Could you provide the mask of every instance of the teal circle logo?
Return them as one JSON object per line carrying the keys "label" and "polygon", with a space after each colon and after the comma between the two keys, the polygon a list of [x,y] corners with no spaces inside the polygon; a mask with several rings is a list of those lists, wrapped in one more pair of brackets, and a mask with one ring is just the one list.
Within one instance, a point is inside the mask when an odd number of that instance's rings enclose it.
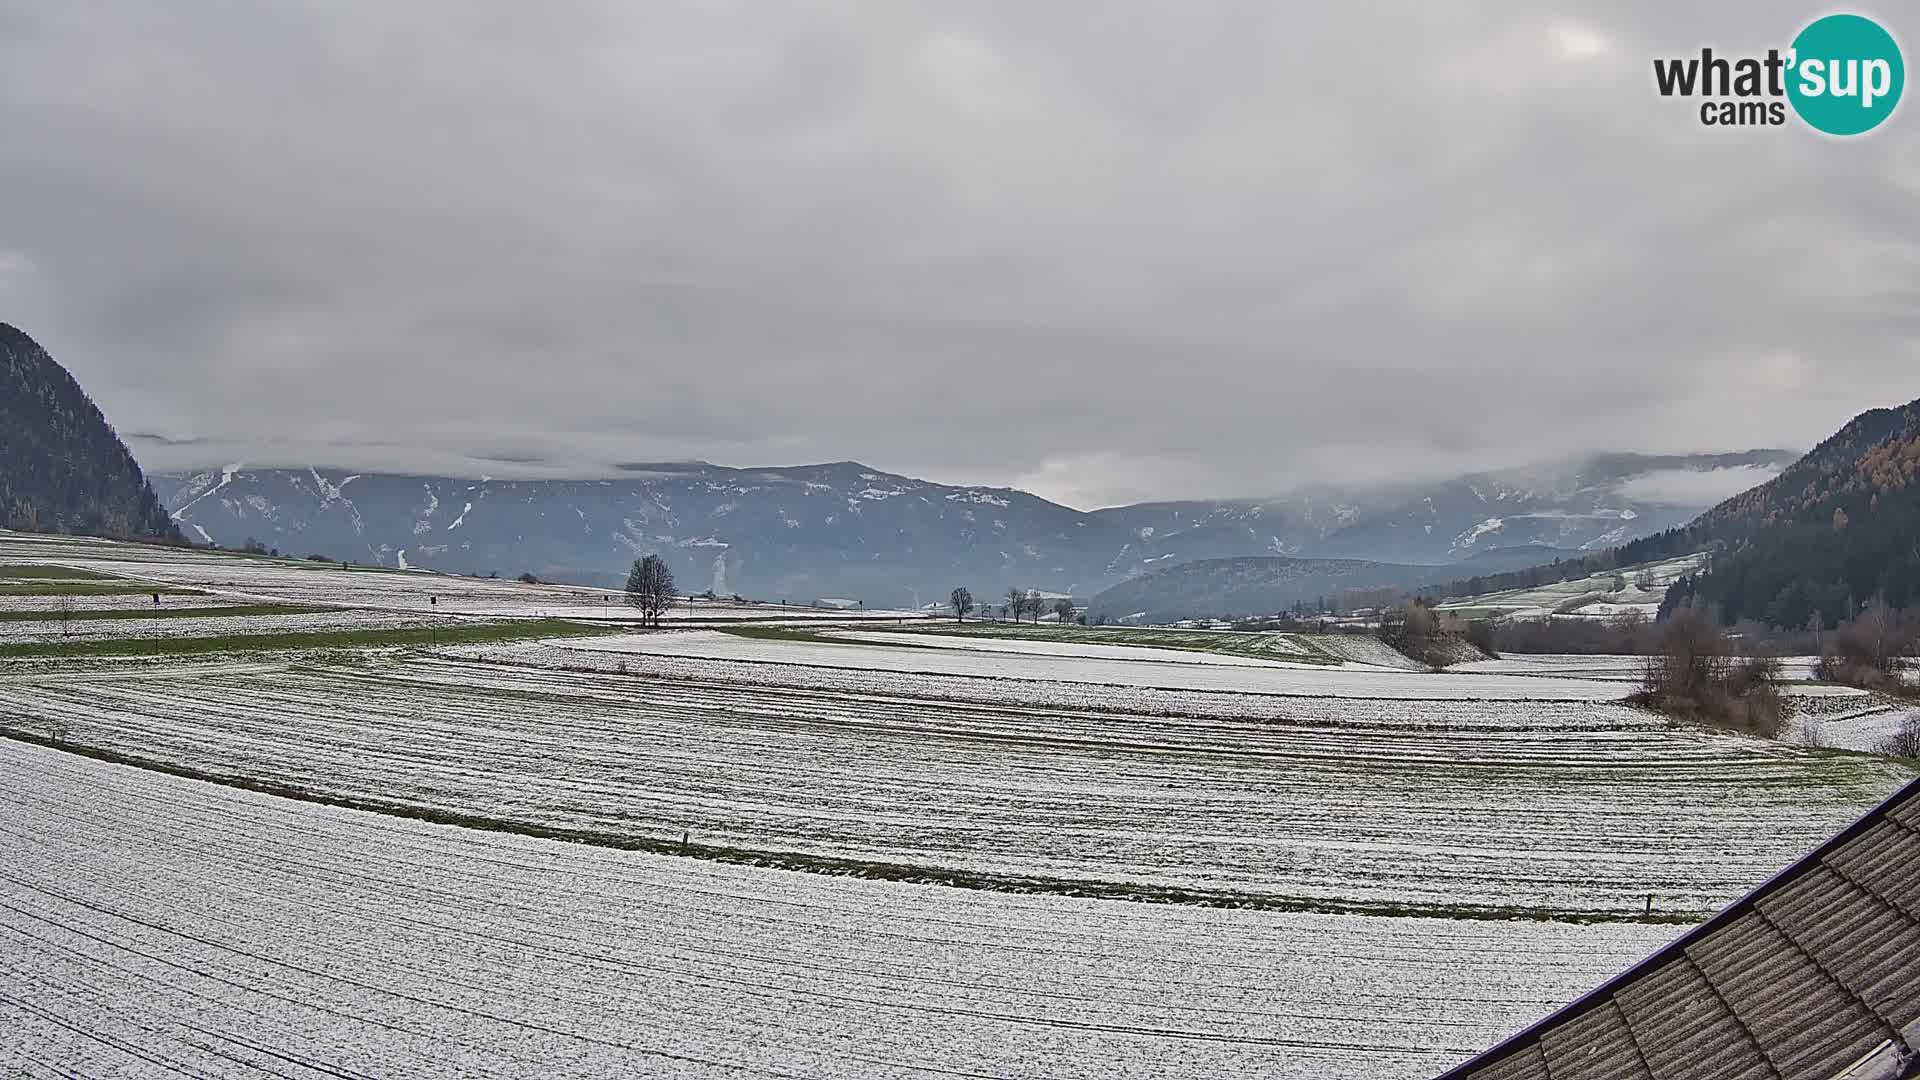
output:
{"label": "teal circle logo", "polygon": [[1878,126],[1895,110],[1904,88],[1904,65],[1898,44],[1886,30],[1871,19],[1850,13],[1822,17],[1803,28],[1793,41],[1787,95],[1795,111],[1812,127],[1827,134],[1842,136],[1862,134]]}

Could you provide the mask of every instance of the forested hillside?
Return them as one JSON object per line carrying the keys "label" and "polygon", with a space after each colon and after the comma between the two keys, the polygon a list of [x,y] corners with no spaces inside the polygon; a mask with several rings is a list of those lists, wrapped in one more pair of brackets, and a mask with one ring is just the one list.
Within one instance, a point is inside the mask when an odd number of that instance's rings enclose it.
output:
{"label": "forested hillside", "polygon": [[1694,528],[1707,539],[1740,529],[1700,578],[1684,580],[1669,593],[1668,606],[1692,599],[1717,606],[1726,620],[1757,619],[1782,627],[1801,627],[1816,618],[1828,626],[1880,595],[1894,609],[1920,605],[1920,433],[1920,400],[1906,406],[1866,413],[1774,482],[1711,510]]}
{"label": "forested hillside", "polygon": [[75,380],[24,332],[0,322],[0,525],[15,529],[137,538],[178,538],[176,530],[130,453]]}
{"label": "forested hillside", "polygon": [[1680,581],[1669,592],[1663,612],[1693,600],[1713,605],[1727,622],[1755,619],[1795,630],[1814,618],[1831,627],[1880,594],[1895,608],[1920,605],[1920,400],[1907,405],[1864,412],[1772,479],[1710,508],[1690,523],[1586,557],[1504,573],[1480,575],[1422,591],[1433,597],[1462,596],[1530,587],[1702,551],[1713,553],[1707,572]]}

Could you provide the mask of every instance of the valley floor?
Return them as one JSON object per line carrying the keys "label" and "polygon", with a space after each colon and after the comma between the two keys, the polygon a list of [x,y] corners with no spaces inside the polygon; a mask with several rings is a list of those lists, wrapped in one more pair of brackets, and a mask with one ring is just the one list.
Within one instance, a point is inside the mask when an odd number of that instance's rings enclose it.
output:
{"label": "valley floor", "polygon": [[[1687,728],[1622,704],[1634,658],[1525,658],[1451,675],[1408,670],[1351,641],[1134,630],[1119,634],[842,622],[645,633],[534,619],[553,593],[529,586],[0,534],[0,1076],[570,1076],[1356,1078],[1428,1077],[1569,1000],[1760,882],[1913,775],[1908,762]],[[1869,698],[1841,694],[1805,699],[1830,730],[1883,723]]]}
{"label": "valley floor", "polygon": [[290,801],[0,740],[0,940],[9,978],[0,987],[0,1067],[24,1076],[319,1076],[1192,1077],[1428,1076],[1659,946],[1677,927],[1281,914],[996,893],[807,874],[484,833]]}

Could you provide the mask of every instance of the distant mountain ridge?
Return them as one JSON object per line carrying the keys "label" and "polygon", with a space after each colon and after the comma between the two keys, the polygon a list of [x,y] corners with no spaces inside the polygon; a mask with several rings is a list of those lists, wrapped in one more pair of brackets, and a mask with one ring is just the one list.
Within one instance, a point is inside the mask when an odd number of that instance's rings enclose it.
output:
{"label": "distant mountain ridge", "polygon": [[1273,499],[1148,503],[1095,512],[1162,549],[1179,548],[1183,560],[1259,554],[1364,559],[1381,562],[1442,563],[1465,559],[1489,547],[1535,546],[1559,549],[1600,550],[1685,523],[1712,500],[1635,497],[1624,490],[1637,479],[1669,473],[1703,473],[1756,470],[1769,474],[1800,456],[1793,451],[1771,449],[1722,454],[1676,455],[1603,454],[1558,464],[1472,474],[1432,484],[1395,486],[1371,492],[1311,489]]}
{"label": "distant mountain ridge", "polygon": [[1705,604],[1730,623],[1749,619],[1798,630],[1815,621],[1830,627],[1880,596],[1899,609],[1920,606],[1920,402],[1863,412],[1769,480],[1713,505],[1682,526],[1630,541],[1611,550],[1530,568],[1476,573],[1422,591],[1441,598],[1528,587],[1703,552],[1708,556],[1705,572],[1681,580],[1666,592],[1663,615],[1681,603]]}
{"label": "distant mountain ridge", "polygon": [[178,539],[177,531],[128,449],[75,379],[25,332],[0,322],[0,525],[21,530],[88,534],[120,538]]}
{"label": "distant mountain ridge", "polygon": [[934,483],[849,463],[737,469],[696,462],[624,465],[622,476],[596,480],[504,480],[241,466],[155,477],[188,537],[237,547],[250,538],[283,551],[462,572],[532,573],[556,579],[615,585],[634,556],[655,549],[668,556],[682,585],[769,599],[855,598],[877,607],[933,602],[960,584],[984,598],[1018,585],[1087,597],[1122,581],[1198,559],[1268,555],[1360,557],[1391,563],[1446,564],[1497,547],[1572,549],[1616,535],[1639,535],[1691,517],[1703,506],[1627,496],[1619,488],[1636,477],[1671,468],[1718,469],[1774,461],[1782,451],[1672,459],[1614,455],[1554,468],[1494,474],[1383,492],[1315,491],[1277,499],[1146,504],[1084,512],[1013,489]]}
{"label": "distant mountain ridge", "polygon": [[626,465],[626,477],[596,480],[508,480],[236,467],[165,479],[175,516],[194,537],[235,546],[250,538],[285,551],[464,572],[533,573],[544,578],[617,585],[633,558],[652,551],[666,555],[682,588],[788,599],[853,598],[878,607],[941,599],[954,584],[1085,580],[1098,569],[1086,555],[1080,534],[1095,528],[1084,514],[1016,490],[940,485],[843,463],[740,470],[697,462]]}

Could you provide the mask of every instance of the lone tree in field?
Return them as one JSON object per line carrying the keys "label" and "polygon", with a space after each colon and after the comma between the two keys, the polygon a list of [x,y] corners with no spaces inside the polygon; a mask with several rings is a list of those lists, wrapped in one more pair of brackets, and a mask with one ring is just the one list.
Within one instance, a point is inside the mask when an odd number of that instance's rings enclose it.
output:
{"label": "lone tree in field", "polygon": [[644,625],[658,626],[662,615],[673,601],[675,587],[672,573],[663,559],[654,553],[634,561],[625,586],[625,602],[640,613]]}
{"label": "lone tree in field", "polygon": [[1053,610],[1059,624],[1063,626],[1067,625],[1072,621],[1073,613],[1073,605],[1071,599],[1061,598],[1054,603]]}
{"label": "lone tree in field", "polygon": [[975,604],[970,590],[964,587],[957,587],[950,593],[950,604],[956,616],[957,621],[964,622],[965,616],[974,610]]}
{"label": "lone tree in field", "polygon": [[1013,622],[1018,623],[1025,613],[1026,595],[1025,591],[1017,586],[1008,588],[1006,610]]}

